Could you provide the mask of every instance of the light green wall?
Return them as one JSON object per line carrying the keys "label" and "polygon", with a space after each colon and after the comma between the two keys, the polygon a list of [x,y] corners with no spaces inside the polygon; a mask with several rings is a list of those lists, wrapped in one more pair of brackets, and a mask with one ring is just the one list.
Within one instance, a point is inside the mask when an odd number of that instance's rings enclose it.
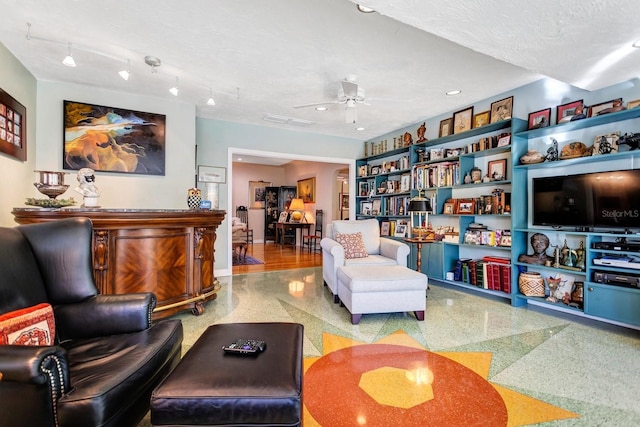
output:
{"label": "light green wall", "polygon": [[0,168],[2,172],[3,182],[0,186],[0,200],[2,208],[0,212],[0,226],[16,226],[11,213],[12,208],[18,206],[24,206],[25,198],[31,196],[34,189],[33,183],[35,174],[33,172],[36,162],[36,112],[37,86],[35,77],[28,72],[4,46],[0,43],[0,88],[10,95],[26,108],[26,130],[27,160],[24,162],[0,152]]}

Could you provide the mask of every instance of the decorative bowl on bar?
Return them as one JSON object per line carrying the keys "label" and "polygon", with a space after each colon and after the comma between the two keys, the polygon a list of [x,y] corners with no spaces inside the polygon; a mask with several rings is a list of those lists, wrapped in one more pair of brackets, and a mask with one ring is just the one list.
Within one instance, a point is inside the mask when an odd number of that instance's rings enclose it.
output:
{"label": "decorative bowl on bar", "polygon": [[54,199],[65,192],[69,186],[64,184],[64,178],[65,172],[41,171],[34,171],[39,173],[39,182],[33,183],[39,192],[47,196],[51,199]]}

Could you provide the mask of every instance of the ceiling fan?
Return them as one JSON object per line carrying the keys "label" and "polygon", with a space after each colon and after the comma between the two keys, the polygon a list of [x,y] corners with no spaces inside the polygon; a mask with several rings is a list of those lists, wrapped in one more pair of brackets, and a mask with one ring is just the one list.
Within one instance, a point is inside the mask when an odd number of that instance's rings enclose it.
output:
{"label": "ceiling fan", "polygon": [[348,123],[356,123],[357,119],[357,112],[356,108],[357,104],[369,105],[365,96],[365,92],[363,88],[358,86],[356,82],[357,76],[352,74],[347,76],[341,83],[340,87],[339,87],[337,99],[330,101],[319,102],[295,106],[292,108],[301,108],[333,104],[344,104],[346,113],[345,122]]}

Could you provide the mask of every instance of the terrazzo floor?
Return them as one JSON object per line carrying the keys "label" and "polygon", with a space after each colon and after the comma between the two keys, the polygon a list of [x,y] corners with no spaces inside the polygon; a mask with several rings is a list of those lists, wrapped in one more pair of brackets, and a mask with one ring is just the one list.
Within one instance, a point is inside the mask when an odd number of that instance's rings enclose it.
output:
{"label": "terrazzo floor", "polygon": [[[346,308],[332,302],[330,291],[323,285],[321,268],[303,269],[220,277],[222,288],[216,300],[208,303],[204,314],[197,317],[185,312],[174,317],[182,319],[185,331],[183,352],[187,350],[208,326],[215,323],[277,321],[302,323],[305,328],[304,427],[425,425],[434,426],[640,426],[640,332],[534,307],[512,308],[507,302],[451,287],[430,284],[424,322],[419,322],[409,313],[364,315],[358,325],[352,325]],[[150,426],[148,414],[138,427]]]}

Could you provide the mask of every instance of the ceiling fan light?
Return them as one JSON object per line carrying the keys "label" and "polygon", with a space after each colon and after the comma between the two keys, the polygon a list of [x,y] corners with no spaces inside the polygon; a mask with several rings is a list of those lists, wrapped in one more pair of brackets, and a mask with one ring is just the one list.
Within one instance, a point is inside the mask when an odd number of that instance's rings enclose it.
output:
{"label": "ceiling fan light", "polygon": [[348,99],[346,103],[346,108],[355,108],[356,106],[356,101],[352,99]]}

